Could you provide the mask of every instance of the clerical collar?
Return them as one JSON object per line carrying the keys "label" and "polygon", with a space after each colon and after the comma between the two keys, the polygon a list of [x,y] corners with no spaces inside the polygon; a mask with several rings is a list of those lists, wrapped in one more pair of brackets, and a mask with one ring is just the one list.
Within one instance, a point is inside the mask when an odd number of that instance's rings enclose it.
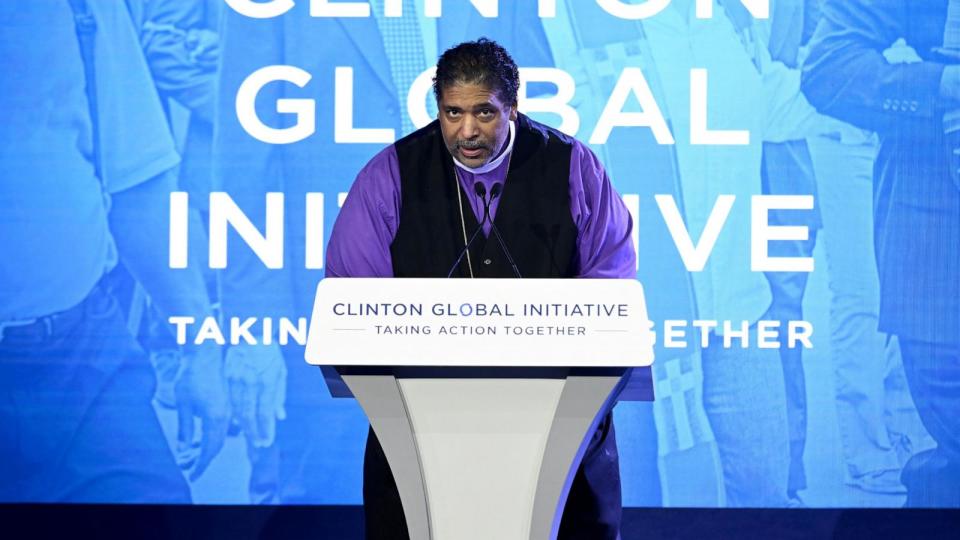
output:
{"label": "clerical collar", "polygon": [[505,149],[497,158],[488,163],[476,168],[467,167],[454,157],[454,163],[463,170],[472,174],[483,174],[494,170],[502,164],[502,163],[512,151],[515,138],[515,121],[509,121],[509,140]]}

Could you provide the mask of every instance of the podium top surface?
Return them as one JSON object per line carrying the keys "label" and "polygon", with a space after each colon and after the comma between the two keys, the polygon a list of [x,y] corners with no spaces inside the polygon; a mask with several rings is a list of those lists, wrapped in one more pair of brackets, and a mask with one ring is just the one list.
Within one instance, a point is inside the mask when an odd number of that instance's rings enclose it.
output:
{"label": "podium top surface", "polygon": [[446,279],[326,278],[318,284],[309,330],[306,355],[307,362],[318,365],[357,366],[537,367],[648,367],[653,361],[653,338],[641,284],[635,280],[601,279]]}

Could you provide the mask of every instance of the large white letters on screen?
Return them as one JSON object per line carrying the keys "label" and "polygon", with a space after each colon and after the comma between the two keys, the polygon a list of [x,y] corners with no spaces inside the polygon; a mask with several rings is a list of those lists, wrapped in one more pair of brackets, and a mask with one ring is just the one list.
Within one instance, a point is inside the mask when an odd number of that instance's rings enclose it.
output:
{"label": "large white letters on screen", "polygon": [[[623,70],[589,140],[589,144],[605,144],[611,132],[614,127],[650,127],[656,139],[659,144],[674,144],[674,139],[644,76],[641,70],[635,67],[628,67]],[[643,112],[624,112],[623,108],[629,95],[633,94],[642,106]]]}
{"label": "large white letters on screen", "polygon": [[[403,16],[402,7],[402,0],[385,0],[384,5],[384,17],[399,17]],[[406,15],[410,16],[413,14],[408,14]]]}
{"label": "large white letters on screen", "polygon": [[294,0],[273,0],[269,2],[255,2],[251,0],[226,0],[227,4],[238,13],[245,16],[253,18],[270,18],[279,16],[285,13],[294,7]]}
{"label": "large white letters on screen", "polygon": [[[486,18],[494,18],[498,16],[499,0],[469,0],[480,15]],[[425,0],[425,5],[424,9],[426,17],[436,18],[441,16],[442,12],[442,0]]]}
{"label": "large white letters on screen", "polygon": [[538,0],[538,16],[541,18],[552,18],[556,17],[556,0]]}
{"label": "large white letters on screen", "polygon": [[695,247],[689,233],[673,197],[666,195],[656,195],[655,199],[670,233],[687,270],[693,272],[698,272],[703,270],[735,201],[735,195],[720,195],[717,200]]}
{"label": "large white letters on screen", "polygon": [[[236,97],[236,113],[241,126],[254,138],[270,144],[287,144],[300,141],[314,134],[316,129],[316,101],[308,98],[283,98],[276,101],[277,112],[295,114],[297,121],[292,127],[273,128],[263,123],[256,113],[256,99],[263,87],[272,82],[281,81],[293,83],[302,88],[311,81],[311,75],[302,69],[284,65],[275,65],[258,69],[242,83]],[[637,67],[626,67],[622,71],[589,138],[590,144],[605,144],[615,127],[647,127],[651,130],[657,142],[664,145],[674,144],[675,140],[641,69]],[[520,68],[521,85],[518,96],[520,112],[540,112],[557,114],[561,120],[559,130],[575,136],[580,129],[580,118],[576,109],[570,104],[576,91],[576,82],[568,72],[557,68]],[[352,66],[335,67],[334,84],[334,142],[342,143],[390,144],[396,139],[393,128],[354,128],[354,72]],[[750,143],[750,132],[746,130],[716,130],[708,128],[708,74],[706,69],[691,69],[690,74],[690,143],[696,145],[745,145]],[[418,76],[408,90],[405,110],[416,127],[423,127],[434,119],[428,113],[427,101],[431,92],[436,67],[431,67]],[[556,94],[543,97],[528,97],[528,84],[540,81],[554,84],[557,88]],[[634,99],[640,110],[626,111],[628,99]]]}
{"label": "large white letters on screen", "polygon": [[[523,113],[540,112],[554,113],[560,116],[561,124],[558,129],[566,134],[575,136],[580,126],[580,119],[575,109],[568,104],[574,96],[576,83],[571,75],[565,71],[555,68],[520,68],[520,86],[518,94],[518,108]],[[527,96],[527,88],[529,82],[548,82],[554,84],[557,88],[557,94],[547,97],[531,98]]]}
{"label": "large white letters on screen", "polygon": [[302,88],[311,80],[311,74],[297,67],[282,65],[274,65],[259,69],[246,78],[238,90],[235,103],[237,117],[242,127],[252,136],[263,142],[274,144],[286,144],[303,140],[315,132],[315,101],[308,99],[294,99],[286,98],[277,100],[276,109],[279,113],[291,113],[296,115],[297,123],[289,128],[273,128],[264,124],[256,114],[256,96],[266,84],[277,81],[285,81],[290,82]]}
{"label": "large white letters on screen", "polygon": [[265,231],[262,235],[226,192],[211,192],[209,203],[209,263],[211,268],[224,269],[227,265],[227,241],[228,225],[232,226],[242,239],[254,252],[267,268],[278,269],[283,268],[284,202],[284,194],[277,192],[266,193],[266,220]]}
{"label": "large white letters on screen", "polygon": [[[671,0],[648,0],[638,3],[632,3],[621,0],[596,0],[597,4],[610,14],[618,18],[629,20],[647,19],[656,15],[662,11],[670,4]],[[309,10],[311,17],[371,17],[370,2],[362,1],[330,0],[309,0]],[[253,18],[273,18],[287,13],[295,4],[294,0],[277,0],[265,1],[243,0],[225,0],[228,5],[240,14]],[[770,11],[770,0],[739,0],[755,19],[768,19]],[[498,16],[499,0],[470,0],[480,15],[487,18],[494,18]],[[389,17],[412,16],[402,12],[402,0],[384,0],[384,16]],[[542,18],[552,18],[556,16],[556,0],[538,0],[538,16]],[[713,14],[713,4],[715,0],[696,0],[696,17],[702,19],[712,18]],[[424,0],[424,13],[426,17],[437,18],[442,15],[442,0]]]}
{"label": "large white letters on screen", "polygon": [[[739,0],[742,3],[755,19],[769,19],[769,8],[770,0]],[[713,5],[716,0],[696,0],[696,17],[700,19],[708,19],[713,17]]]}
{"label": "large white letters on screen", "polygon": [[[284,198],[282,193],[266,193],[266,225],[262,235],[228,194],[223,192],[211,192],[209,200],[210,213],[209,260],[210,268],[221,269],[227,266],[227,230],[230,225],[269,269],[283,268],[284,218]],[[814,206],[813,195],[756,195],[751,198],[751,270],[759,272],[777,271],[813,272],[814,264],[812,257],[769,257],[770,241],[807,240],[810,230],[804,226],[771,226],[767,215],[771,209],[796,210],[811,210]],[[687,271],[696,272],[703,270],[725,225],[736,199],[735,195],[719,195],[696,244],[693,240],[673,195],[659,194],[653,196]],[[308,192],[306,196],[305,233],[305,269],[319,269],[323,267],[324,223],[325,194],[321,192]],[[171,217],[169,245],[171,268],[186,268],[188,263],[188,195],[184,192],[173,192],[170,197]],[[637,252],[642,254],[643,250],[639,243],[640,195],[625,193],[622,197],[635,225],[632,232],[632,240]],[[348,194],[337,193],[336,204],[341,208]]]}
{"label": "large white letters on screen", "polygon": [[646,2],[635,4],[626,3],[621,0],[597,0],[597,3],[607,12],[621,19],[636,20],[649,18],[659,13],[670,4],[670,0],[647,0]]}
{"label": "large white letters on screen", "polygon": [[333,2],[326,0],[310,0],[310,15],[316,17],[370,17],[370,5],[367,1],[361,2],[347,2],[339,1]]}
{"label": "large white letters on screen", "polygon": [[690,100],[691,122],[690,130],[691,144],[696,145],[749,145],[750,139],[750,131],[742,130],[710,130],[707,125],[708,80],[707,69],[692,69],[690,73]]}
{"label": "large white letters on screen", "polygon": [[430,117],[426,104],[428,97],[432,90],[433,84],[433,78],[436,72],[435,66],[426,70],[414,80],[410,88],[407,98],[407,112],[414,126],[418,129],[427,125],[434,119]]}
{"label": "large white letters on screen", "polygon": [[305,268],[310,269],[323,269],[324,214],[324,194],[320,192],[306,193],[305,254]]}
{"label": "large white letters on screen", "polygon": [[769,257],[769,241],[806,241],[809,236],[809,228],[805,226],[770,226],[769,221],[769,213],[770,209],[811,210],[814,206],[814,198],[810,195],[770,195],[766,196],[752,196],[751,217],[751,270],[767,272],[813,272],[815,260],[811,257]]}
{"label": "large white letters on screen", "polygon": [[179,269],[187,268],[188,262],[188,203],[189,197],[187,192],[171,192],[169,199],[170,206],[169,217],[169,247],[168,264],[170,268]]}
{"label": "large white letters on screen", "polygon": [[353,128],[353,67],[336,67],[335,72],[334,134],[335,143],[371,143],[388,144],[394,142],[395,138],[394,130],[390,128]]}

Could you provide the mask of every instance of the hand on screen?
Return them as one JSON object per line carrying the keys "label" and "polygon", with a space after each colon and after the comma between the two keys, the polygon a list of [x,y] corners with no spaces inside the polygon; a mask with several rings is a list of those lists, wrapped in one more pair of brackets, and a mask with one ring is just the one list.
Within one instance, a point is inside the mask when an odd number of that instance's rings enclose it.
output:
{"label": "hand on screen", "polygon": [[185,45],[190,52],[190,59],[197,64],[206,67],[215,68],[219,57],[219,36],[217,33],[203,29],[192,29],[187,32],[185,41]]}
{"label": "hand on screen", "polygon": [[[177,457],[180,467],[191,468],[190,479],[192,481],[200,477],[222,448],[226,439],[230,417],[230,404],[228,399],[221,358],[221,349],[217,346],[201,346],[195,350],[185,354],[176,384],[176,389],[178,416],[178,434]],[[201,437],[198,449],[194,442],[195,425],[194,420],[195,415],[201,419]]]}
{"label": "hand on screen", "polygon": [[904,39],[900,38],[882,53],[889,64],[909,64],[923,62],[922,58],[917,54],[916,50],[909,46]]}
{"label": "hand on screen", "polygon": [[256,447],[268,447],[273,444],[276,432],[276,421],[285,419],[286,376],[287,371],[281,349],[276,345],[267,346],[242,344],[228,349],[224,367],[233,411],[248,439]]}

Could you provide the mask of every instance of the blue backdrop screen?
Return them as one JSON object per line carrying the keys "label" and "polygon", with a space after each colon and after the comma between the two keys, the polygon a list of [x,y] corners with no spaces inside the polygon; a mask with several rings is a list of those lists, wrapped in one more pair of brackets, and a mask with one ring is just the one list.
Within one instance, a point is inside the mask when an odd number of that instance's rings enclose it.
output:
{"label": "blue backdrop screen", "polygon": [[[246,0],[36,0],[0,4],[0,250],[0,501],[359,504],[367,423],[360,407],[303,360],[306,326],[334,222],[357,174],[375,154],[438,116],[431,78],[438,55],[460,42],[486,37],[506,47],[520,69],[519,112],[583,141],[600,160],[632,219],[636,266],[658,337],[653,371],[654,402],[629,386],[614,410],[624,506],[835,507],[960,506],[960,106],[960,8],[951,0],[750,0],[517,0],[250,1]],[[761,328],[777,328],[779,340],[761,345]],[[804,339],[787,340],[789,327]]]}

